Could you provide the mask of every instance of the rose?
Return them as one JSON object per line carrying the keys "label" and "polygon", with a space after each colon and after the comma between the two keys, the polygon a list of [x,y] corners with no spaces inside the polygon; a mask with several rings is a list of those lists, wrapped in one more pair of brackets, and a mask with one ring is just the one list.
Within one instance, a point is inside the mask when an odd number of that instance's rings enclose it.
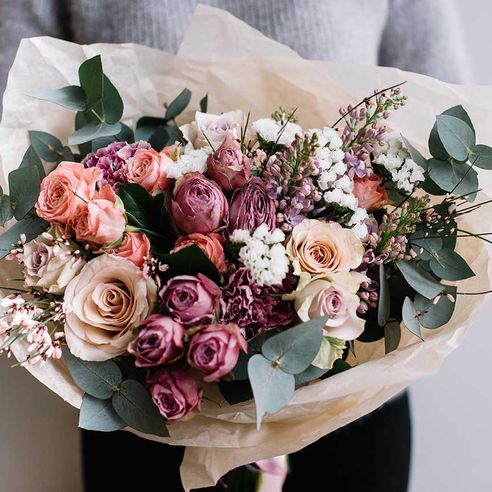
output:
{"label": "rose", "polygon": [[96,247],[116,241],[123,235],[126,224],[124,209],[116,207],[114,203],[109,200],[101,199],[96,199],[85,204],[72,224],[76,237],[80,241],[86,241]]}
{"label": "rose", "polygon": [[212,181],[208,180],[200,173],[194,172],[185,175],[177,180],[171,205],[172,216],[177,228],[181,231],[188,234],[195,233],[206,233],[211,232],[220,227],[223,222],[227,219],[228,211],[228,203],[223,193],[217,185]]}
{"label": "rose", "polygon": [[75,244],[65,241],[56,241],[51,234],[46,233],[25,244],[23,248],[22,261],[24,265],[24,275],[26,286],[41,288],[53,294],[63,294],[67,285],[80,271],[86,263],[82,256],[73,253],[79,248]]}
{"label": "rose", "polygon": [[180,127],[184,137],[189,141],[191,146],[197,149],[211,145],[215,148],[219,147],[227,136],[231,136],[234,139],[239,139],[241,135],[241,128],[243,120],[243,115],[241,111],[237,110],[217,115],[206,113],[196,112],[194,122]]}
{"label": "rose", "polygon": [[356,178],[354,181],[353,194],[358,198],[358,206],[367,210],[373,210],[379,208],[388,202],[388,196],[386,190],[382,185],[383,179],[373,173],[371,176],[363,178]]}
{"label": "rose", "polygon": [[63,308],[66,317],[65,328],[65,335],[68,346],[73,355],[85,360],[100,361],[108,360],[124,353],[133,337],[132,329],[140,326],[152,309],[156,298],[156,286],[153,280],[146,278],[134,264],[122,258],[104,254],[97,257],[86,264],[78,276],[69,283],[65,292]]}
{"label": "rose", "polygon": [[203,393],[203,390],[198,387],[196,382],[189,372],[182,368],[178,367],[162,368],[152,375],[148,380],[151,395],[154,402],[162,416],[168,420],[178,420],[188,415],[195,410],[199,412]]}
{"label": "rose", "polygon": [[135,183],[140,185],[146,189],[149,193],[154,193],[160,190],[166,190],[172,182],[168,179],[166,169],[175,163],[165,152],[158,153],[153,149],[140,149],[135,152],[134,156],[128,159],[124,171],[124,176],[129,183]]}
{"label": "rose", "polygon": [[147,260],[151,259],[151,245],[149,239],[145,234],[138,232],[126,232],[122,242],[116,247],[108,250],[108,253],[124,258],[133,263],[139,268],[143,268]]}
{"label": "rose", "polygon": [[164,309],[168,311],[173,318],[185,324],[193,324],[212,319],[213,314],[217,307],[220,299],[221,291],[219,287],[211,280],[202,274],[198,273],[196,277],[188,275],[177,276],[169,280],[159,293]]}
{"label": "rose", "polygon": [[232,196],[231,201],[229,221],[229,231],[232,232],[237,229],[252,231],[262,224],[266,224],[271,232],[275,227],[276,219],[275,221],[276,210],[275,203],[268,195],[265,185],[261,179],[257,177],[253,177],[246,185],[235,190]]}
{"label": "rose", "polygon": [[237,363],[241,348],[245,352],[247,352],[247,343],[245,339],[242,335],[238,326],[232,323],[230,324],[210,324],[200,329],[192,338],[189,347],[187,356],[188,364],[206,374],[202,379],[206,382],[212,382],[220,380],[222,377],[230,373]]}
{"label": "rose", "polygon": [[299,275],[304,274],[316,276],[348,271],[354,269],[360,265],[364,251],[362,243],[350,229],[346,229],[336,222],[324,222],[313,219],[306,219],[294,227],[286,245],[286,250],[294,265],[294,274]]}
{"label": "rose", "polygon": [[145,320],[139,333],[136,339],[132,341],[128,347],[128,352],[136,356],[135,365],[138,367],[147,367],[168,364],[177,360],[183,355],[185,331],[183,325],[173,320],[172,318],[158,314],[153,314]]}
{"label": "rose", "polygon": [[246,184],[249,180],[252,163],[248,157],[242,154],[239,143],[228,134],[222,144],[216,151],[209,155],[207,162],[207,174],[213,180],[225,191],[231,191]]}
{"label": "rose", "polygon": [[67,224],[69,220],[76,216],[80,210],[84,206],[84,202],[92,198],[95,192],[96,183],[101,180],[103,175],[101,170],[96,168],[85,169],[82,164],[73,162],[61,162],[55,170],[50,173],[42,180],[38,199],[35,205],[37,215],[42,218],[50,222],[56,222],[60,224]]}
{"label": "rose", "polygon": [[224,251],[222,244],[224,239],[219,234],[213,233],[205,234],[195,233],[186,236],[182,236],[178,239],[172,252],[176,252],[193,244],[195,244],[200,247],[220,272],[224,272],[226,269],[226,263]]}

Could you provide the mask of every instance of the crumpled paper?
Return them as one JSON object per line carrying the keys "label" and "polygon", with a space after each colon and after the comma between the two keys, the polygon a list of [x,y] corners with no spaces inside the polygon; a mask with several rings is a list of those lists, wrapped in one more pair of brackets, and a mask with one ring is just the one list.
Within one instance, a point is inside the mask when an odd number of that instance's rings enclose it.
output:
{"label": "crumpled paper", "polygon": [[[392,115],[391,125],[423,150],[436,114],[451,106],[461,104],[468,110],[475,125],[479,142],[489,143],[492,132],[492,87],[466,87],[447,84],[431,78],[390,68],[379,68],[303,60],[290,49],[269,39],[226,12],[199,5],[178,56],[134,44],[96,44],[83,46],[46,37],[23,39],[10,73],[3,104],[4,111],[0,129],[0,184],[7,190],[7,173],[17,167],[28,144],[27,129],[42,130],[56,135],[64,141],[73,130],[73,113],[49,103],[29,98],[28,93],[77,83],[77,68],[83,60],[101,53],[105,72],[119,90],[125,103],[124,120],[129,122],[142,115],[163,115],[163,102],[172,100],[184,86],[193,91],[191,108],[197,108],[199,99],[209,93],[209,111],[216,113],[238,108],[251,112],[252,119],[269,114],[281,105],[299,107],[297,115],[303,128],[317,127],[337,121],[339,107],[360,100],[374,90],[407,80],[404,90],[409,97],[407,106]],[[218,404],[205,400],[201,414],[191,420],[169,424],[170,438],[144,437],[154,440],[187,447],[181,470],[184,490],[212,485],[227,471],[243,464],[296,451],[377,408],[418,378],[438,371],[445,357],[460,345],[473,318],[486,300],[485,296],[458,297],[456,310],[451,322],[439,330],[425,330],[425,342],[421,342],[403,328],[400,348],[385,357],[383,341],[356,345],[357,366],[348,371],[297,390],[290,404],[277,414],[266,418],[260,431],[256,431],[254,402],[229,406],[218,393],[213,398]],[[459,240],[459,250],[478,276],[460,283],[460,292],[489,290],[489,253],[482,242],[473,238]],[[72,381],[62,361],[50,361],[43,367],[26,367],[36,378],[75,407],[80,407],[82,394]],[[477,232],[492,231],[489,211],[485,208],[463,219],[463,228]],[[14,265],[3,261],[0,268],[1,286],[10,278]],[[481,172],[480,183],[485,192],[492,193],[492,173]],[[184,123],[194,116],[189,109],[179,120]],[[23,347],[17,347],[18,357]]]}

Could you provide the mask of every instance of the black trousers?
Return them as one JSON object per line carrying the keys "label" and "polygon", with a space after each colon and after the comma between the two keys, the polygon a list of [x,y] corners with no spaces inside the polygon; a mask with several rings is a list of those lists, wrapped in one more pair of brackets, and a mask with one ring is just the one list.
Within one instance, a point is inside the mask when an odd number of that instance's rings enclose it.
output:
{"label": "black trousers", "polygon": [[[406,492],[408,484],[411,446],[411,425],[408,394],[404,393],[367,416],[332,433],[300,451],[290,455],[291,470],[284,487],[284,492],[298,492],[306,489],[307,476],[315,482],[319,491],[356,492]],[[127,432],[105,433],[83,431],[82,438],[85,487],[85,492],[99,492],[105,490],[126,490],[131,480],[136,479],[140,490],[162,490],[166,492],[179,492],[183,491],[179,476],[179,468],[183,454],[183,448],[147,441]],[[202,491],[224,490],[220,487],[211,487]]]}

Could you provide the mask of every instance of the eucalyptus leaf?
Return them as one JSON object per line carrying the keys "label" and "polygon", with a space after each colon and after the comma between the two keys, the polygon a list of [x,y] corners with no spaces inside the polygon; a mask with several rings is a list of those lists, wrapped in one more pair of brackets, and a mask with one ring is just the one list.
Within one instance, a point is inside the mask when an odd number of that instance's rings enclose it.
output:
{"label": "eucalyptus leaf", "polygon": [[468,124],[460,119],[453,116],[443,114],[437,116],[437,129],[441,142],[449,155],[458,161],[466,161],[471,150],[475,145],[475,134]]}
{"label": "eucalyptus leaf", "polygon": [[30,167],[21,167],[10,172],[8,176],[10,196],[10,201],[14,215],[17,220],[23,219],[31,210],[34,206],[38,198],[40,190],[40,184],[41,180],[38,169],[35,165]]}
{"label": "eucalyptus leaf", "polygon": [[426,231],[425,229],[418,230],[410,236],[410,243],[412,248],[419,258],[425,261],[429,260],[440,251],[443,246],[443,242],[442,238],[438,236],[436,232],[432,230]]}
{"label": "eucalyptus leaf", "polygon": [[476,192],[478,189],[478,174],[472,167],[467,164],[443,161],[432,159],[429,162],[429,169],[430,177],[439,187],[448,192],[458,195],[470,194],[466,197],[468,201],[473,201],[476,196]]}
{"label": "eucalyptus leaf", "polygon": [[477,167],[488,170],[492,170],[492,147],[485,145],[480,144],[475,146],[474,146],[472,150],[472,154],[470,158],[471,162]]}
{"label": "eucalyptus leaf", "polygon": [[76,357],[72,354],[68,348],[63,348],[63,357],[71,375],[78,387],[90,395],[96,398],[103,399],[111,398],[122,382],[122,373],[116,363],[110,360],[102,362],[86,361]]}
{"label": "eucalyptus leaf", "polygon": [[86,393],[83,398],[79,418],[79,427],[88,430],[104,432],[111,432],[119,430],[126,426],[125,422],[120,418],[113,408],[111,401],[110,399],[105,400],[96,398]]}
{"label": "eucalyptus leaf", "polygon": [[46,174],[41,160],[37,153],[32,145],[30,145],[24,154],[21,163],[19,167],[21,168],[26,167],[30,167],[34,166],[38,169],[39,177],[44,178]]}
{"label": "eucalyptus leaf", "polygon": [[165,115],[165,119],[169,121],[169,120],[173,120],[180,114],[184,111],[190,102],[192,93],[189,89],[185,88],[181,92],[168,106]]}
{"label": "eucalyptus leaf", "polygon": [[6,222],[13,218],[13,210],[11,205],[9,196],[2,193],[0,196],[0,226],[4,226]]}
{"label": "eucalyptus leaf", "polygon": [[463,280],[475,276],[475,274],[462,257],[452,249],[441,249],[430,261],[430,266],[434,274],[440,278],[452,281]]}
{"label": "eucalyptus leaf", "polygon": [[60,140],[56,137],[48,133],[40,131],[29,131],[29,135],[31,143],[37,155],[42,159],[49,162],[59,162],[63,157],[63,146]]}
{"label": "eucalyptus leaf", "polygon": [[[452,317],[455,307],[455,302],[444,295],[439,297],[438,303],[434,303],[431,301],[418,294],[417,294],[414,301],[415,308],[419,314],[419,321],[422,326],[429,329],[435,329],[440,327],[447,323]],[[456,294],[457,288],[454,286],[448,286],[447,290],[452,297],[456,300]]]}
{"label": "eucalyptus leaf", "polygon": [[[351,368],[352,367],[349,363],[342,359],[337,359],[334,363],[332,369],[331,369],[326,373],[319,378],[322,379],[326,379],[335,375],[343,372]],[[351,349],[352,353],[354,352]],[[354,355],[355,357],[355,352]]]}
{"label": "eucalyptus leaf", "polygon": [[383,262],[379,266],[379,293],[378,314],[377,312],[379,326],[385,326],[390,314],[390,307],[391,309],[390,300],[391,298],[389,290],[388,282],[386,277],[385,268]]}
{"label": "eucalyptus leaf", "polygon": [[234,380],[245,380],[248,378],[248,374],[247,369],[249,360],[251,356],[249,353],[250,351],[249,342],[248,345],[248,353],[240,351],[237,363],[232,372],[232,377],[233,375]]}
{"label": "eucalyptus leaf", "polygon": [[48,228],[48,223],[37,217],[26,216],[27,217],[15,223],[5,232],[0,237],[0,259],[3,258],[11,252],[13,245],[17,245],[20,238],[21,234],[25,234],[26,238],[26,243],[38,236]]}
{"label": "eucalyptus leaf", "polygon": [[253,399],[253,395],[250,383],[247,377],[245,379],[229,381],[221,380],[218,384],[220,392],[225,399],[230,405],[234,405],[240,403]]}
{"label": "eucalyptus leaf", "polygon": [[428,144],[429,150],[431,154],[435,159],[442,160],[447,160],[448,156],[447,152],[442,143],[439,136],[437,128],[437,121],[432,128],[429,137]]}
{"label": "eucalyptus leaf", "polygon": [[475,130],[472,122],[468,114],[462,105],[457,105],[446,110],[441,114],[445,115],[452,116],[457,118],[467,124],[472,131],[475,136]]}
{"label": "eucalyptus leaf", "polygon": [[320,378],[329,371],[328,370],[317,367],[311,364],[308,368],[301,373],[295,375],[295,382],[296,386],[302,385],[312,381]]}
{"label": "eucalyptus leaf", "polygon": [[294,327],[285,330],[271,337],[263,344],[262,349],[263,356],[269,360],[277,364],[284,371],[290,374],[297,374],[306,370],[313,361],[318,353],[320,348],[323,334],[323,329],[327,321],[328,317],[323,317],[305,322]]}
{"label": "eucalyptus leaf", "polygon": [[105,122],[110,125],[118,123],[123,114],[124,106],[123,101],[118,91],[107,76],[103,74],[103,94],[101,104],[103,117]]}
{"label": "eucalyptus leaf", "polygon": [[68,141],[69,145],[79,145],[99,138],[117,135],[121,130],[121,123],[109,124],[102,122],[92,121],[76,131],[68,137]]}
{"label": "eucalyptus leaf", "polygon": [[206,94],[200,101],[199,105],[200,109],[200,112],[205,113],[207,112],[208,106],[208,94]]}
{"label": "eucalyptus leaf", "polygon": [[117,136],[118,140],[123,141],[128,143],[132,143],[135,141],[135,137],[134,132],[129,126],[125,124],[120,122],[121,126],[121,130],[119,134]]}
{"label": "eucalyptus leaf", "polygon": [[142,384],[135,380],[128,379],[122,382],[119,390],[113,394],[112,401],[113,406],[116,412],[125,423],[134,429],[147,434],[155,435],[165,437],[169,436],[163,417],[160,414],[149,393]]}
{"label": "eucalyptus leaf", "polygon": [[104,90],[104,78],[102,64],[100,55],[96,55],[82,63],[79,68],[79,79],[81,87],[85,92],[87,105],[89,109],[95,106],[102,98]]}
{"label": "eucalyptus leaf", "polygon": [[385,353],[387,354],[397,349],[400,342],[401,336],[401,330],[400,323],[396,321],[391,321],[384,326],[385,348]]}
{"label": "eucalyptus leaf", "polygon": [[78,111],[85,111],[87,108],[87,104],[85,91],[79,86],[71,85],[59,89],[40,91],[29,94],[31,97],[51,102],[71,110]]}
{"label": "eucalyptus leaf", "polygon": [[423,295],[427,298],[432,299],[444,290],[444,286],[437,281],[427,272],[417,265],[415,261],[398,260],[395,263],[398,268],[409,285],[416,291]]}
{"label": "eucalyptus leaf", "polygon": [[294,393],[295,387],[295,380],[294,376],[283,371],[276,365],[259,353],[251,357],[248,364],[248,374],[254,397],[256,407],[257,429],[260,429],[262,418],[266,413],[273,414],[280,410],[289,403]]}
{"label": "eucalyptus leaf", "polygon": [[409,152],[412,160],[418,165],[425,170],[427,170],[427,159],[409,142],[406,138],[402,136],[402,140],[403,140],[405,146]]}
{"label": "eucalyptus leaf", "polygon": [[406,297],[403,304],[402,311],[402,316],[403,322],[407,329],[417,336],[422,339],[419,320],[417,316],[417,312],[414,305],[412,301],[409,297]]}
{"label": "eucalyptus leaf", "polygon": [[148,140],[153,149],[159,152],[165,147],[169,144],[169,134],[167,130],[167,127],[163,126],[158,126],[153,132]]}

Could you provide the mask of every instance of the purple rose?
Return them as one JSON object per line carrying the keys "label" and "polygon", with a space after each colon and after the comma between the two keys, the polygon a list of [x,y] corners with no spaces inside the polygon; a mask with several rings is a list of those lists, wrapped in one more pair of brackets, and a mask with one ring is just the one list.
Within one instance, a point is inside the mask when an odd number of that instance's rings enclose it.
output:
{"label": "purple rose", "polygon": [[179,367],[162,368],[152,375],[147,381],[150,385],[150,390],[153,401],[157,407],[162,416],[169,420],[180,420],[194,410],[200,410],[200,408],[203,390],[198,387],[196,382],[189,372]]}
{"label": "purple rose", "polygon": [[211,324],[204,327],[193,336],[190,343],[187,356],[188,362],[191,366],[199,370],[205,374],[203,380],[207,382],[219,381],[222,377],[230,373],[237,363],[241,348],[245,352],[247,352],[247,343],[240,331],[239,327],[235,324],[229,324]]}
{"label": "purple rose", "polygon": [[210,178],[216,182],[224,191],[231,191],[245,185],[250,178],[250,173],[252,164],[250,159],[242,153],[239,143],[228,134],[219,148],[208,157],[207,162],[207,172]]}
{"label": "purple rose", "polygon": [[275,219],[276,213],[275,202],[268,195],[265,185],[261,179],[257,177],[253,177],[246,185],[241,188],[235,190],[232,196],[231,201],[229,221],[229,231],[232,232],[237,229],[245,229],[249,231],[253,231],[263,223],[267,224],[269,230],[274,230],[276,221]]}
{"label": "purple rose", "polygon": [[171,315],[175,319],[185,324],[196,324],[213,318],[213,314],[218,306],[221,294],[220,288],[211,280],[202,274],[199,273],[196,277],[187,275],[177,276],[169,280],[159,293],[164,307]]}
{"label": "purple rose", "polygon": [[170,317],[158,314],[154,314],[146,318],[140,331],[136,339],[131,342],[128,348],[128,352],[136,356],[135,365],[138,367],[148,367],[171,363],[183,356],[185,331],[182,324],[175,321]]}
{"label": "purple rose", "polygon": [[182,232],[187,234],[198,233],[209,233],[219,228],[227,218],[228,212],[228,203],[223,193],[216,183],[207,179],[201,173],[195,172],[184,175],[177,181],[174,192],[174,197],[171,204],[171,211],[174,222],[177,228]]}

